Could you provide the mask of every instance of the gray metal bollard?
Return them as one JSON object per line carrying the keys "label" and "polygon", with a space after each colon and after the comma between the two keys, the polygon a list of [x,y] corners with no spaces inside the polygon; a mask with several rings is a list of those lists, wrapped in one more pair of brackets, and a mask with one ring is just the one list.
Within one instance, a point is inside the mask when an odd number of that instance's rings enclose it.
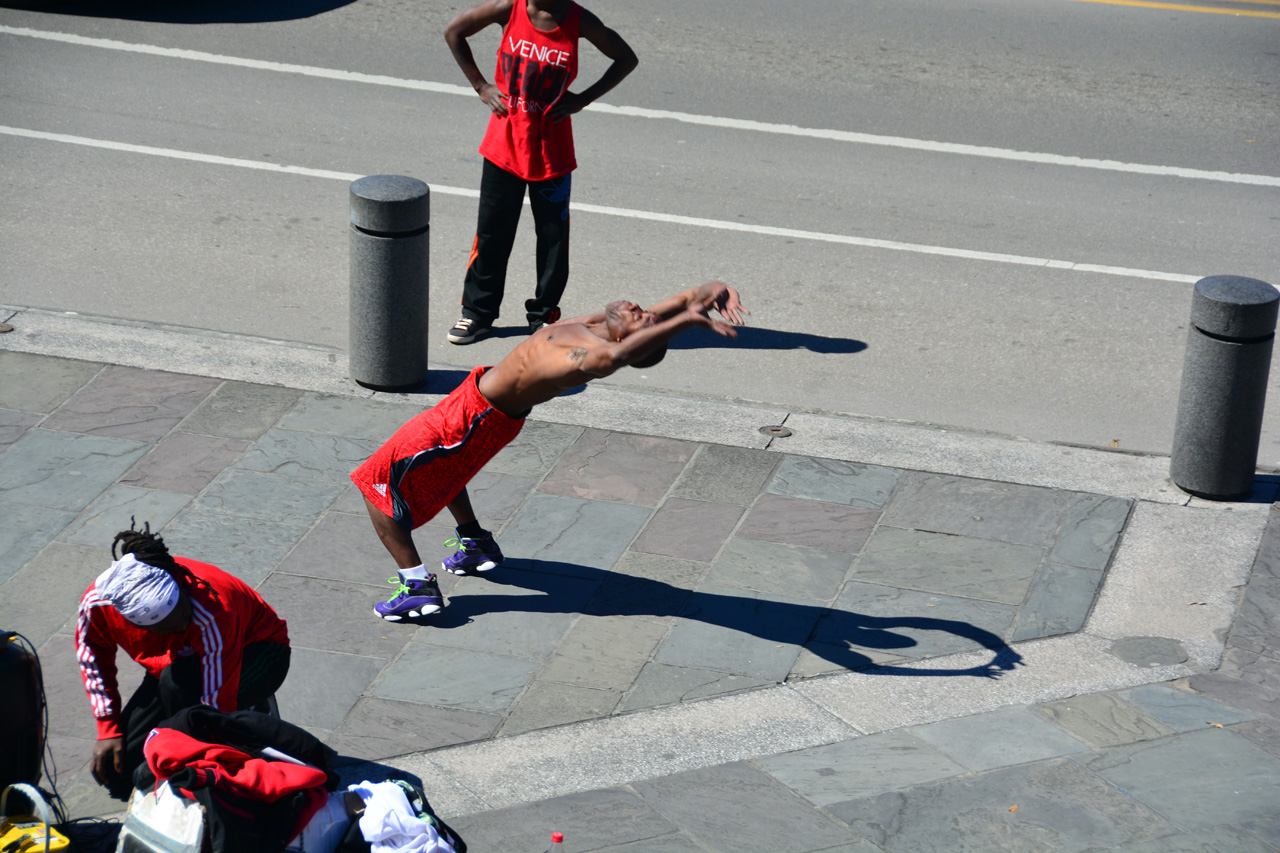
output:
{"label": "gray metal bollard", "polygon": [[350,185],[350,215],[349,376],[360,385],[377,390],[402,390],[421,384],[427,378],[427,354],[429,259],[429,187],[422,181],[405,176],[377,175],[358,179]]}
{"label": "gray metal bollard", "polygon": [[1174,436],[1170,473],[1174,483],[1190,494],[1217,500],[1246,498],[1253,486],[1280,295],[1273,286],[1258,280],[1235,276],[1204,277],[1195,285]]}

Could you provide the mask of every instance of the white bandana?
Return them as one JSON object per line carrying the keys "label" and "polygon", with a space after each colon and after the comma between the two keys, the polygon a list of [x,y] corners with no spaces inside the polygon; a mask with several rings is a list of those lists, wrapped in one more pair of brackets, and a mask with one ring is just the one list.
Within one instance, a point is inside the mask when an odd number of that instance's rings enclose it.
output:
{"label": "white bandana", "polygon": [[99,596],[107,601],[126,619],[141,627],[148,627],[161,621],[173,611],[180,599],[180,589],[173,577],[163,569],[140,562],[133,554],[127,554],[98,576],[95,586]]}

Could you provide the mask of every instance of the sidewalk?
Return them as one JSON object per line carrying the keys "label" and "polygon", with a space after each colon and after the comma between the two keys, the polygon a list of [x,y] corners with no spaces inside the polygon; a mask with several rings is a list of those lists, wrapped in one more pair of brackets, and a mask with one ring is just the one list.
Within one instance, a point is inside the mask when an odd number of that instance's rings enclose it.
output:
{"label": "sidewalk", "polygon": [[[279,699],[282,713],[340,751],[348,782],[396,773],[420,780],[437,809],[480,851],[542,851],[559,830],[569,851],[1280,850],[1280,519],[1271,511],[1277,484],[1261,481],[1252,502],[1220,504],[1191,499],[1168,483],[1168,460],[734,403],[627,392],[599,384],[539,408],[520,436],[475,479],[472,498],[509,560],[484,576],[440,578],[450,606],[419,626],[380,622],[371,613],[394,571],[346,474],[400,424],[461,381],[469,364],[433,371],[426,394],[374,394],[349,382],[340,353],[22,311],[0,339],[0,622],[36,644],[44,667],[58,789],[76,816],[117,814],[87,774],[94,732],[71,644],[79,595],[108,562],[111,537],[134,517],[160,529],[173,552],[214,563],[249,580],[289,622],[294,666]],[[415,535],[426,560],[443,558],[452,531],[441,517]],[[126,663],[122,687],[130,691],[141,673]],[[759,428],[785,423],[793,435],[772,437]]]}

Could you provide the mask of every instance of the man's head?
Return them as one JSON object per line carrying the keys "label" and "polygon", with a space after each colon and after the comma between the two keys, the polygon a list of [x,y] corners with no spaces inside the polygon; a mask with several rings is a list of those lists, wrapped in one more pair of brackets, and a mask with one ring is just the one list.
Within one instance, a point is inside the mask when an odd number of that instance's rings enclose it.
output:
{"label": "man's head", "polygon": [[161,633],[174,633],[185,629],[190,620],[190,601],[171,574],[163,569],[143,563],[132,554],[127,554],[98,576],[95,585],[99,597],[107,601],[128,621],[141,628]]}
{"label": "man's head", "polygon": [[[658,315],[643,309],[635,303],[620,299],[605,306],[605,319],[607,333],[610,341],[620,341],[640,330],[651,327],[660,321]],[[632,362],[630,366],[638,368],[652,367],[662,361],[665,356],[667,348],[665,344],[652,352]]]}
{"label": "man's head", "polygon": [[605,306],[605,321],[610,341],[620,341],[637,331],[655,325],[659,319],[657,315],[644,310],[638,304],[625,300],[618,300]]}
{"label": "man's head", "polygon": [[159,633],[176,633],[186,630],[191,621],[192,607],[189,588],[195,581],[191,574],[170,555],[160,536],[152,533],[147,524],[143,530],[130,529],[117,534],[112,544],[113,565],[98,578],[95,586],[100,596],[110,602],[127,620],[140,627]]}

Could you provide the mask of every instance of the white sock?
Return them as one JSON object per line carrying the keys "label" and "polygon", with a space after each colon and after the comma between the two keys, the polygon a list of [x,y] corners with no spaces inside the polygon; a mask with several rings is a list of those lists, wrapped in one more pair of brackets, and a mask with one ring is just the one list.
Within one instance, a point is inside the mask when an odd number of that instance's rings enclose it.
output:
{"label": "white sock", "polygon": [[422,580],[426,579],[428,572],[426,571],[425,564],[421,564],[415,567],[399,570],[401,575],[405,578],[409,578]]}

